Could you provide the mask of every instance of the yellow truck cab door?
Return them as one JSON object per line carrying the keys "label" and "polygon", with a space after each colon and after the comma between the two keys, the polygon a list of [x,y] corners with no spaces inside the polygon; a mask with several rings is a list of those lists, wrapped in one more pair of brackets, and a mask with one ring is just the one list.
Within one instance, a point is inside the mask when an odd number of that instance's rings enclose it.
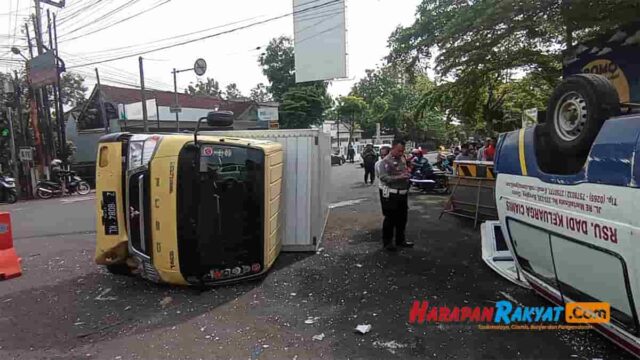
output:
{"label": "yellow truck cab door", "polygon": [[120,133],[106,135],[101,138],[99,144],[96,165],[96,247],[95,260],[98,265],[111,265],[124,263],[128,255],[128,249],[125,216],[126,212],[124,207],[125,191],[126,151],[129,135]]}

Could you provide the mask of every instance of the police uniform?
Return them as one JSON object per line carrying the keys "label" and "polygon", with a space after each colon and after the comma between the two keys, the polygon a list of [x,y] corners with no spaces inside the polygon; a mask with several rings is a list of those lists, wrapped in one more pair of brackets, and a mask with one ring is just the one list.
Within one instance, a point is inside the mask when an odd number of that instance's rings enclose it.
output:
{"label": "police uniform", "polygon": [[379,173],[380,177],[379,190],[384,218],[383,225],[383,244],[385,248],[393,247],[393,236],[395,230],[395,238],[397,246],[411,245],[406,243],[405,233],[408,211],[408,192],[410,185],[408,177],[402,175],[407,173],[407,165],[405,157],[396,158],[389,154],[383,159],[379,165]]}

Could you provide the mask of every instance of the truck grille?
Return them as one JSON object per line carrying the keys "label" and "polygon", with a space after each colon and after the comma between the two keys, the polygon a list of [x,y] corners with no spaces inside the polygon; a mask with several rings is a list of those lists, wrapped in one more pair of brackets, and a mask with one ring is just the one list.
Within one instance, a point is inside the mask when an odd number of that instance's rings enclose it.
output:
{"label": "truck grille", "polygon": [[131,250],[150,259],[151,248],[150,207],[149,178],[147,170],[133,174],[129,177],[127,194],[128,202],[127,210],[129,242]]}

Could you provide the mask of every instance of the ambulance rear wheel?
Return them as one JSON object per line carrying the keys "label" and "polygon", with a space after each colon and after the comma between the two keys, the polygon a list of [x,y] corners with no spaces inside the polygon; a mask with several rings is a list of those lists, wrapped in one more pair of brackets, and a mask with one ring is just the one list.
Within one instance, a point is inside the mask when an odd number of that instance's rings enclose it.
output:
{"label": "ambulance rear wheel", "polygon": [[604,76],[593,74],[577,74],[567,78],[558,85],[549,99],[546,124],[552,141],[559,151],[563,154],[578,156],[585,155],[589,150],[605,120],[618,114],[620,107],[618,93],[610,81]]}

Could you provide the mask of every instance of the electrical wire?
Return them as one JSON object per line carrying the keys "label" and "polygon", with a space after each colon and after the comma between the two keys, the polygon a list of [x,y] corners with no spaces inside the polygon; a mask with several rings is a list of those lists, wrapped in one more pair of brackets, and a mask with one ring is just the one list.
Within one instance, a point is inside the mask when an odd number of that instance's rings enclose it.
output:
{"label": "electrical wire", "polygon": [[81,25],[58,36],[60,39],[64,39],[69,35],[84,29],[88,26],[92,26],[104,22],[115,14],[139,2],[141,0],[128,0],[127,2],[116,8],[102,15],[96,20],[91,21]]}
{"label": "electrical wire", "polygon": [[330,0],[330,1],[301,10],[295,11],[263,20],[216,33],[189,40],[182,41],[175,44],[162,46],[157,48],[126,55],[124,55],[105,60],[97,61],[85,64],[68,66],[68,68],[73,68],[94,65],[106,62],[109,62],[146,54],[181,46],[195,42],[231,33],[235,32],[260,25],[284,18],[293,15],[300,13],[304,13],[309,11],[327,6],[341,1],[342,0]]}
{"label": "electrical wire", "polygon": [[61,27],[63,27],[65,23],[81,14],[83,12],[91,8],[95,9],[94,7],[104,0],[95,0],[92,2],[86,2],[84,6],[68,14],[64,14],[64,10],[62,13],[62,16],[61,16],[57,25]]}
{"label": "electrical wire", "polygon": [[164,1],[153,6],[128,17],[113,23],[111,23],[105,26],[83,34],[67,39],[63,40],[59,42],[65,42],[88,36],[112,27],[122,23],[136,17],[144,14],[170,2],[172,0],[164,0]]}

